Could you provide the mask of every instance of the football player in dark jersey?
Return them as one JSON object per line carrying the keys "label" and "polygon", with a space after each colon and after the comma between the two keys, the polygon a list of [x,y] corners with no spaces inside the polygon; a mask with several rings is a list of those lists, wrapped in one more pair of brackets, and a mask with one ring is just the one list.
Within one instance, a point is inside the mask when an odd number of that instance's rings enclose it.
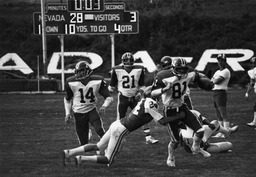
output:
{"label": "football player in dark jersey", "polygon": [[[169,118],[161,115],[158,111],[158,103],[149,96],[151,92],[152,86],[146,88],[142,98],[128,116],[121,119],[118,119],[111,124],[108,130],[97,144],[88,144],[72,149],[67,149],[63,151],[63,162],[65,167],[71,160],[71,157],[75,157],[75,161],[78,166],[82,164],[82,162],[87,161],[103,164],[108,164],[109,167],[112,164],[115,157],[121,146],[123,138],[131,132],[136,130],[142,126],[148,123],[154,119],[157,122],[163,125],[165,125],[169,122]],[[95,151],[99,151],[105,151],[105,155],[82,156],[83,152]],[[181,111],[181,113],[176,115],[176,117],[184,117],[184,115]],[[169,89],[170,85],[167,85],[162,91]]]}
{"label": "football player in dark jersey", "polygon": [[[118,92],[117,111],[117,119],[121,119],[125,117],[126,115],[127,110],[129,107],[132,109],[137,105],[138,99],[141,95],[142,92],[145,87],[144,81],[145,73],[144,69],[145,70],[144,66],[134,65],[134,56],[129,52],[127,52],[122,55],[121,59],[122,61],[122,65],[119,65],[112,68],[111,75],[111,79],[109,87],[109,92],[114,92],[116,87]],[[151,136],[150,129],[150,128],[148,124],[147,124],[142,127],[145,135],[147,145],[149,143],[153,144],[159,142]]]}
{"label": "football player in dark jersey", "polygon": [[96,75],[92,75],[92,70],[89,65],[86,61],[81,61],[76,64],[75,69],[75,75],[70,77],[66,79],[65,88],[66,92],[66,96],[64,98],[64,104],[66,117],[64,122],[69,123],[74,114],[76,131],[79,140],[80,146],[88,143],[89,122],[93,126],[95,130],[99,137],[101,137],[104,135],[105,131],[103,127],[101,118],[96,107],[97,101],[96,93],[98,93],[106,99],[100,109],[100,113],[103,115],[105,113],[105,109],[113,102],[113,97],[110,95],[107,84],[103,77]]}
{"label": "football player in dark jersey", "polygon": [[[153,87],[152,96],[159,97],[160,95],[164,106],[164,115],[167,117],[171,117],[176,115],[180,113],[180,112],[184,112],[186,118],[180,119],[174,119],[167,125],[171,140],[168,146],[168,154],[172,154],[172,156],[167,158],[167,166],[175,166],[175,162],[174,151],[178,146],[180,139],[179,135],[180,123],[183,123],[192,129],[195,133],[192,149],[194,155],[200,153],[200,144],[204,134],[204,130],[200,123],[195,116],[187,106],[184,102],[184,96],[187,91],[188,84],[192,82],[197,83],[197,85],[206,90],[212,90],[213,84],[208,77],[202,74],[197,72],[190,67],[188,67],[186,60],[182,58],[175,58],[172,62],[172,69],[167,70],[163,70],[157,73]],[[171,84],[171,88],[165,92],[163,89],[167,84]],[[210,154],[206,152],[206,153],[203,152],[204,157],[210,157]]]}

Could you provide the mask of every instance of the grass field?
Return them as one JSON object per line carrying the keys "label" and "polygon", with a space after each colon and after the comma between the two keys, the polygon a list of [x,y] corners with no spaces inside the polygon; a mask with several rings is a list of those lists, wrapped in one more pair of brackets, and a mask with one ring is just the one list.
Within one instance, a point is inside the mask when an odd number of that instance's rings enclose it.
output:
{"label": "grass field", "polygon": [[[200,156],[188,154],[180,146],[176,152],[176,168],[170,168],[166,165],[168,137],[167,131],[164,127],[153,122],[150,123],[153,136],[159,139],[159,143],[154,145],[146,145],[143,134],[141,129],[131,133],[126,139],[122,152],[117,156],[114,164],[110,168],[104,165],[89,163],[78,169],[73,164],[67,167],[62,167],[62,158],[61,153],[63,149],[77,147],[78,143],[75,133],[74,125],[64,125],[63,93],[51,94],[0,94],[1,103],[0,108],[0,173],[1,177],[16,177],[56,176],[60,177],[71,176],[87,176],[94,177],[105,176],[118,177],[122,176],[145,177],[151,176],[164,177],[168,176],[193,177],[214,177],[255,176],[256,152],[256,129],[247,127],[246,123],[252,120],[253,116],[252,108],[255,99],[255,95],[248,101],[244,101],[244,96],[245,90],[236,90],[230,89],[228,96],[229,100],[228,105],[228,115],[234,125],[239,125],[239,131],[227,139],[212,139],[212,142],[219,141],[228,141],[232,142],[234,147],[232,153],[219,153],[212,154],[212,158],[206,159]],[[211,93],[197,90],[192,90],[191,96],[196,109],[200,111],[208,118],[214,119],[214,111],[212,105],[212,100]],[[108,130],[110,123],[114,121],[116,113],[115,103],[107,111],[104,120],[104,127]],[[99,140],[93,131],[92,143]]]}

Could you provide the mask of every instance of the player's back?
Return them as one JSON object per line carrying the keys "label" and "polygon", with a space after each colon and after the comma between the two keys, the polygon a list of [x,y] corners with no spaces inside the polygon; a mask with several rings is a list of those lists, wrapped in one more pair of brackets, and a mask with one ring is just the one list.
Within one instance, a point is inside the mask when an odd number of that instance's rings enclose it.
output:
{"label": "player's back", "polygon": [[[155,107],[155,104],[157,104],[153,99],[149,98],[145,98],[144,100],[143,98],[131,112],[128,116],[122,119],[121,118],[121,122],[130,132],[135,130],[139,128],[145,124],[150,122],[153,118],[151,114],[149,113],[150,111],[150,109],[154,109],[158,106]],[[156,117],[158,116],[157,114]]]}

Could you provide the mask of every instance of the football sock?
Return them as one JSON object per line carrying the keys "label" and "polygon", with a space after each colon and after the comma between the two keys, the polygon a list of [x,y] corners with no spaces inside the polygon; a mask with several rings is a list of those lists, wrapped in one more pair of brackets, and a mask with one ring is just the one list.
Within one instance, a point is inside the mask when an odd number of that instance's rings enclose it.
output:
{"label": "football sock", "polygon": [[230,126],[230,122],[228,121],[224,121],[224,128],[229,128]]}

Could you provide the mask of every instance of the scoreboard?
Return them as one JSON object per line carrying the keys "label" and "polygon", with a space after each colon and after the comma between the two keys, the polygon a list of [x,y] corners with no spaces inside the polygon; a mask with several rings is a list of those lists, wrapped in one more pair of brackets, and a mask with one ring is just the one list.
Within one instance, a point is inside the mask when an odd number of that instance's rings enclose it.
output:
{"label": "scoreboard", "polygon": [[[68,0],[67,4],[46,4],[45,23],[45,28],[46,34],[51,35],[63,35],[86,34],[137,34],[139,31],[139,13],[136,11],[125,11],[125,4],[122,2],[109,3],[105,3],[104,0]],[[41,12],[35,12],[33,15],[34,34],[42,35],[42,24],[41,26],[42,19]]]}

